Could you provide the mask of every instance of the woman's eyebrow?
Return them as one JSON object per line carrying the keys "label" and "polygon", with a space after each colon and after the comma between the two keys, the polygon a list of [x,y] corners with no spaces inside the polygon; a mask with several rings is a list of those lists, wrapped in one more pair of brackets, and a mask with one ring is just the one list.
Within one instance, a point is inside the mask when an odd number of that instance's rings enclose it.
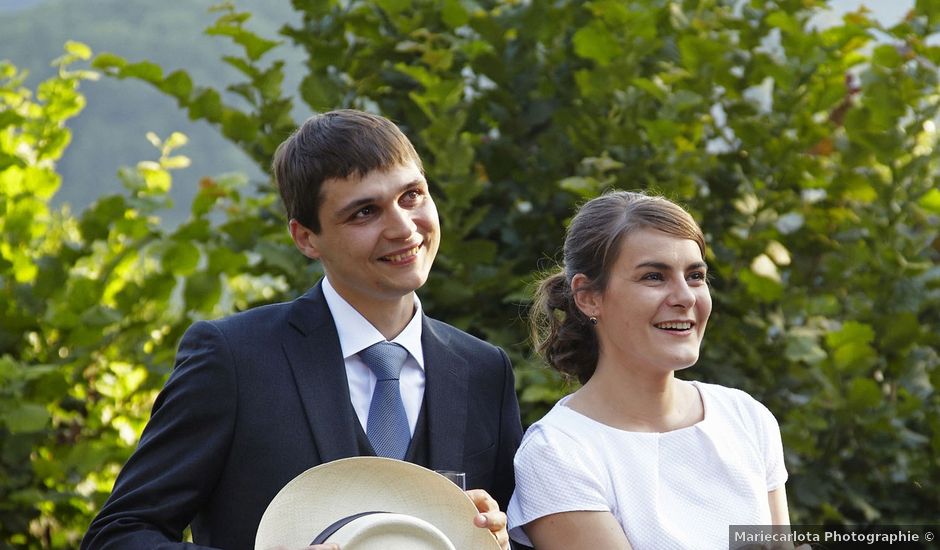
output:
{"label": "woman's eyebrow", "polygon": [[[636,265],[634,269],[651,268],[664,271],[668,271],[672,270],[672,266],[666,263],[655,261],[647,261]],[[695,262],[688,265],[685,269],[686,271],[705,268],[707,269],[707,264],[704,262]]]}

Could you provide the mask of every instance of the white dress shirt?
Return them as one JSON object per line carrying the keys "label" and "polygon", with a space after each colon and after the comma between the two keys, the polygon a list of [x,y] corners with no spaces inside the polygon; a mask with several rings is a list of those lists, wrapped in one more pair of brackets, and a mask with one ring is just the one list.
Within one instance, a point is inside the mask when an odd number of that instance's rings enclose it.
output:
{"label": "white dress shirt", "polygon": [[[386,340],[383,335],[333,288],[328,277],[324,277],[322,287],[326,301],[336,327],[345,364],[351,402],[362,426],[366,431],[369,409],[377,378],[357,354],[372,345]],[[415,314],[403,330],[391,341],[404,347],[408,352],[400,377],[400,390],[410,430],[413,436],[424,395],[425,379],[423,352],[421,343],[422,325],[422,311],[420,302],[415,294]]]}

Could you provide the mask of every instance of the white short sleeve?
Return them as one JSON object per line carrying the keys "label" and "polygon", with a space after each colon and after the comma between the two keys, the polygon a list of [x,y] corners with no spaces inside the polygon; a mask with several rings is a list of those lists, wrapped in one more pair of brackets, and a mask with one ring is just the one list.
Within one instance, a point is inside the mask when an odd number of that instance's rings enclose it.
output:
{"label": "white short sleeve", "polygon": [[606,478],[606,467],[602,464],[595,464],[593,459],[574,441],[565,434],[549,426],[536,424],[532,426],[523,443],[518,450],[514,460],[516,488],[507,510],[511,538],[521,543],[532,545],[522,528],[526,524],[541,517],[556,513],[574,511],[610,511],[610,498]]}
{"label": "white short sleeve", "polygon": [[783,486],[788,478],[788,473],[785,466],[782,440],[778,422],[768,408],[762,404],[757,403],[756,414],[761,425],[762,445],[765,461],[767,492],[775,490]]}

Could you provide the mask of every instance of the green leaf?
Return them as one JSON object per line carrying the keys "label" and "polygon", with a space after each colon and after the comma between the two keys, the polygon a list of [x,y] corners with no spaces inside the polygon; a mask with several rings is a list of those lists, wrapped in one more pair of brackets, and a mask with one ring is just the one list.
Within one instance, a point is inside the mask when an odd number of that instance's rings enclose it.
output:
{"label": "green leaf", "polygon": [[769,14],[766,19],[767,23],[772,26],[778,28],[783,32],[792,35],[797,35],[802,34],[803,30],[798,20],[790,13],[783,11],[776,11]]}
{"label": "green leaf", "polygon": [[520,402],[525,403],[535,403],[547,401],[553,402],[564,396],[564,393],[551,387],[536,385],[532,385],[522,389],[519,398]]}
{"label": "green leaf", "polygon": [[231,110],[227,110],[223,112],[222,121],[222,129],[225,136],[235,141],[250,141],[254,139],[258,132],[258,124],[251,116],[239,111]]}
{"label": "green leaf", "polygon": [[293,271],[297,268],[297,258],[296,251],[291,248],[284,247],[270,241],[263,241],[257,244],[256,250],[261,256],[264,265],[281,272],[285,273],[289,273]]}
{"label": "green leaf", "polygon": [[244,48],[246,54],[250,60],[256,61],[271,49],[277,46],[279,42],[263,38],[243,27],[244,22],[250,18],[250,14],[246,13],[232,14],[221,16],[214,25],[206,29],[206,35],[227,36]]}
{"label": "green leaf", "polygon": [[141,61],[124,66],[121,72],[122,77],[131,77],[140,79],[149,82],[153,84],[160,85],[163,79],[163,71],[161,67],[155,63],[148,61]]}
{"label": "green leaf", "polygon": [[164,81],[160,85],[160,89],[166,93],[181,100],[187,100],[192,92],[193,88],[193,83],[188,73],[181,70],[177,70],[168,75]]}
{"label": "green leaf", "polygon": [[66,52],[80,59],[85,60],[90,59],[92,55],[92,50],[85,43],[70,40],[65,42],[65,48]]}
{"label": "green leaf", "polygon": [[210,89],[203,89],[197,95],[189,104],[189,117],[193,120],[204,119],[210,122],[217,122],[221,120],[223,112],[223,108],[220,95],[216,90]]}
{"label": "green leaf", "polygon": [[877,356],[870,344],[874,339],[874,331],[870,325],[853,321],[849,321],[838,331],[827,334],[826,339],[827,345],[833,350],[833,361],[836,367],[842,370],[848,370],[852,372],[862,372],[871,367]]}
{"label": "green leaf", "polygon": [[470,19],[469,13],[460,0],[444,0],[442,8],[442,18],[445,24],[452,30],[467,24]]}
{"label": "green leaf", "polygon": [[221,281],[218,275],[204,272],[197,272],[187,278],[184,293],[184,298],[187,309],[210,314],[218,302],[221,295],[222,288]]}
{"label": "green leaf", "polygon": [[610,61],[620,54],[620,47],[618,42],[604,26],[596,22],[579,29],[574,35],[572,39],[576,53],[581,57],[593,60],[602,66],[608,65]]}
{"label": "green leaf", "polygon": [[162,255],[162,263],[164,268],[167,272],[177,275],[187,276],[193,273],[198,265],[200,257],[200,250],[193,244],[186,241],[176,241],[166,248]]}
{"label": "green leaf", "polygon": [[836,348],[847,345],[866,344],[871,343],[874,339],[875,334],[873,328],[867,324],[854,321],[846,321],[838,331],[832,332],[826,335],[826,339],[827,345],[831,348]]}
{"label": "green leaf", "polygon": [[688,70],[694,72],[703,70],[706,66],[715,64],[721,62],[725,51],[721,44],[714,41],[706,37],[685,35],[680,38],[679,43],[679,47],[682,63]]}
{"label": "green leaf", "polygon": [[874,183],[870,177],[866,178],[859,174],[850,174],[841,184],[841,193],[844,198],[865,203],[871,203],[879,197],[875,188]]}
{"label": "green leaf", "polygon": [[495,257],[498,250],[495,242],[477,239],[463,242],[458,248],[459,259],[462,263],[470,265],[483,265],[490,264]]}
{"label": "green leaf", "polygon": [[41,167],[31,166],[21,172],[23,177],[22,181],[25,188],[31,190],[37,198],[44,200],[51,199],[60,186],[61,182],[59,175],[47,167]]}
{"label": "green leaf", "polygon": [[818,345],[818,336],[816,331],[805,329],[796,328],[789,331],[786,338],[785,357],[792,362],[803,362],[812,365],[818,364],[827,358],[827,353]]}
{"label": "green leaf", "polygon": [[640,123],[645,130],[650,141],[655,144],[662,145],[669,143],[681,133],[681,126],[670,120],[664,119],[655,119],[653,120],[642,120]]}
{"label": "green leaf", "polygon": [[104,70],[120,70],[127,66],[128,63],[126,59],[113,53],[104,52],[98,54],[92,62],[92,67]]}
{"label": "green leaf", "polygon": [[97,200],[88,210],[83,213],[79,223],[79,227],[83,238],[87,241],[92,241],[105,239],[109,233],[110,225],[113,220],[123,218],[127,207],[124,197],[114,195]]}
{"label": "green leaf", "polygon": [[906,312],[884,316],[884,328],[879,331],[879,348],[886,349],[896,352],[900,352],[915,344],[922,339],[922,329],[921,324],[913,313]]}
{"label": "green leaf", "polygon": [[851,381],[848,392],[847,398],[851,407],[856,410],[863,410],[873,408],[880,404],[882,400],[882,396],[880,388],[873,380],[865,378],[856,378]]}
{"label": "green leaf", "polygon": [[279,41],[270,40],[262,38],[252,33],[241,33],[235,37],[236,42],[244,47],[247,55],[251,60],[256,61],[262,57],[266,53],[279,45]]}
{"label": "green leaf", "polygon": [[51,416],[46,406],[41,404],[25,402],[19,402],[14,409],[0,413],[0,425],[4,425],[13,434],[37,432],[46,428],[49,423]]}
{"label": "green leaf", "polygon": [[165,170],[179,169],[188,168],[191,164],[191,158],[184,156],[178,155],[161,159],[160,164],[161,168]]}
{"label": "green leaf", "polygon": [[936,28],[940,23],[940,0],[916,0],[914,9],[917,14],[922,14],[927,17],[928,24],[932,27],[932,32],[936,32]]}
{"label": "green leaf", "polygon": [[592,198],[599,194],[604,184],[595,178],[588,177],[573,176],[560,180],[559,185],[560,188],[578,195],[584,198]]}
{"label": "green leaf", "polygon": [[925,209],[935,214],[940,214],[940,189],[934,188],[925,193],[918,201],[918,204]]}
{"label": "green leaf", "polygon": [[633,85],[645,91],[660,101],[666,100],[668,91],[661,86],[646,78],[635,78],[631,81]]}
{"label": "green leaf", "polygon": [[772,302],[780,299],[783,294],[783,285],[774,279],[759,275],[755,273],[750,269],[743,269],[739,274],[739,279],[744,283],[748,293],[757,299],[761,302]]}
{"label": "green leaf", "polygon": [[872,61],[877,64],[887,68],[898,68],[904,61],[895,45],[891,44],[884,44],[874,48],[872,56]]}
{"label": "green leaf", "polygon": [[100,305],[96,305],[83,312],[80,317],[80,321],[86,328],[103,327],[119,323],[122,318],[121,313],[111,308]]}
{"label": "green leaf", "polygon": [[411,3],[409,0],[376,0],[375,4],[389,15],[392,16],[399,14],[409,7]]}
{"label": "green leaf", "polygon": [[139,190],[145,194],[154,195],[159,195],[166,194],[170,189],[172,185],[172,180],[168,172],[158,164],[151,161],[141,161],[137,167],[138,171],[143,179],[143,187]]}
{"label": "green leaf", "polygon": [[309,75],[301,81],[300,91],[305,102],[317,110],[328,110],[330,106],[339,104],[341,100],[342,88],[333,79],[326,76],[321,76]]}
{"label": "green leaf", "polygon": [[209,252],[208,271],[215,273],[225,273],[231,275],[235,275],[248,264],[246,256],[242,253],[235,252],[226,248],[214,248]]}
{"label": "green leaf", "polygon": [[284,73],[281,68],[277,67],[263,73],[254,84],[260,92],[262,97],[267,100],[274,100],[279,98],[281,93],[284,77]]}

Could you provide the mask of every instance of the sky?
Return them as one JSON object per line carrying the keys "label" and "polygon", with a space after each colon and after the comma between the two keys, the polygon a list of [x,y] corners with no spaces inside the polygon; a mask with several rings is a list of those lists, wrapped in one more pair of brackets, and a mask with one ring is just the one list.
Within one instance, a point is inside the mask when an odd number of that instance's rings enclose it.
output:
{"label": "sky", "polygon": [[891,25],[898,22],[914,6],[914,0],[830,0],[830,5],[832,6],[833,16],[838,17],[847,12],[856,10],[860,5],[865,5],[882,24]]}
{"label": "sky", "polygon": [[[914,0],[829,0],[836,13],[844,13],[855,9],[862,4],[869,8],[882,23],[893,23],[900,19],[914,5]],[[0,0],[0,12],[19,9],[39,3],[43,0]]]}

